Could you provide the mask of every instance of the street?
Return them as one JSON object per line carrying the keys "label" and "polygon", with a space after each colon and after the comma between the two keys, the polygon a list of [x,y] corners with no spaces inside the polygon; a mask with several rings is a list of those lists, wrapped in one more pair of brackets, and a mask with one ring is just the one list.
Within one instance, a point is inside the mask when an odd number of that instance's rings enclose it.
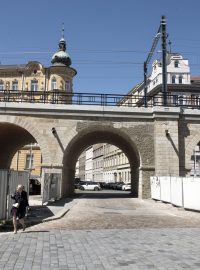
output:
{"label": "street", "polygon": [[199,251],[200,247],[200,214],[196,212],[191,212],[165,204],[148,200],[142,200],[130,197],[129,192],[101,191],[99,192],[82,192],[79,198],[74,200],[68,213],[61,219],[43,223],[27,228],[25,232],[19,231],[17,235],[13,235],[13,233],[0,233],[0,269],[4,270],[19,269],[29,270],[50,269],[58,270],[59,269],[125,269],[129,270],[142,269],[144,270],[149,269],[200,269]]}

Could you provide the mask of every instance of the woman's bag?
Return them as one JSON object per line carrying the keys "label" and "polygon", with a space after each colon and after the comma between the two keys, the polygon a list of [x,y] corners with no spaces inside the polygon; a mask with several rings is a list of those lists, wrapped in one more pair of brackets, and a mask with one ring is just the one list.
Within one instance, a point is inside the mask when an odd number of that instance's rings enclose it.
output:
{"label": "woman's bag", "polygon": [[13,206],[14,208],[18,208],[19,207],[19,203],[14,203]]}

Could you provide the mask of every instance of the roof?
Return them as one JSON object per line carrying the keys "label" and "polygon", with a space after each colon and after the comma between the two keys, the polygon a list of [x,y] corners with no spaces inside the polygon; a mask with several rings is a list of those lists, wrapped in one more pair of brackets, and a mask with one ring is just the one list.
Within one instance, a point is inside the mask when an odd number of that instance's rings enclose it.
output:
{"label": "roof", "polygon": [[200,80],[200,76],[191,76],[191,80]]}
{"label": "roof", "polygon": [[0,64],[0,69],[24,69],[26,66],[26,64],[22,64],[10,65],[4,65]]}

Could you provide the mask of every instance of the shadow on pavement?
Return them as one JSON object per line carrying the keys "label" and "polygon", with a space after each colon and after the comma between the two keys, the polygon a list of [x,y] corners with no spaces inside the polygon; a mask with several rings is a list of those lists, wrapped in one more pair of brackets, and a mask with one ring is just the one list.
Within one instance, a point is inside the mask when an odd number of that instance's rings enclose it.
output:
{"label": "shadow on pavement", "polygon": [[136,198],[139,196],[134,195],[130,192],[124,191],[112,191],[107,190],[93,191],[85,191],[75,190],[76,194],[77,194],[82,197],[79,198],[95,199],[105,199],[122,198]]}
{"label": "shadow on pavement", "polygon": [[[27,228],[31,226],[36,225],[42,223],[44,219],[49,218],[55,216],[58,212],[64,208],[65,204],[66,204],[72,201],[76,198],[80,196],[78,195],[73,196],[75,197],[69,198],[64,198],[57,201],[50,201],[45,205],[41,205],[41,201],[39,201],[37,197],[33,198],[33,195],[30,199],[29,202],[30,206],[30,210],[28,211],[27,212],[25,219],[25,223]],[[0,222],[0,232],[13,231],[12,216],[10,219],[2,222]],[[18,221],[18,229],[21,229],[21,223],[20,225]]]}

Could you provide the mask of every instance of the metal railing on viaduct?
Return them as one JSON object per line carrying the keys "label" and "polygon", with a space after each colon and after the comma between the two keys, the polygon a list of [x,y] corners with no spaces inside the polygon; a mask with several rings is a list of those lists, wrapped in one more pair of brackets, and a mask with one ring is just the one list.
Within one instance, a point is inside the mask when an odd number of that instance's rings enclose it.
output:
{"label": "metal railing on viaduct", "polygon": [[0,90],[0,102],[34,103],[51,104],[65,104],[88,105],[111,106],[143,107],[162,106],[175,107],[183,107],[200,109],[200,96],[184,96],[168,94],[167,97],[167,104],[164,103],[164,99],[162,94],[158,94],[153,96],[148,96],[146,106],[145,105],[145,100],[143,96],[135,95],[108,94],[94,93],[68,93],[61,91],[57,90],[51,91],[26,91]]}

